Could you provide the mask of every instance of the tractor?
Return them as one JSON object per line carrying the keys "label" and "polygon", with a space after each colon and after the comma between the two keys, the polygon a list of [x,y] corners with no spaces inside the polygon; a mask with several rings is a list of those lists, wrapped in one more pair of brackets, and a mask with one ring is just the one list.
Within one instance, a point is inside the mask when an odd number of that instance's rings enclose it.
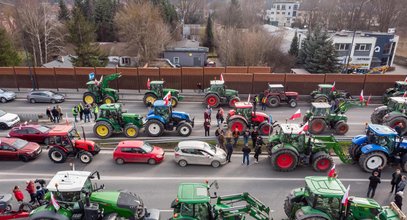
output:
{"label": "tractor", "polygon": [[64,163],[68,157],[77,157],[83,164],[88,164],[92,162],[94,156],[100,152],[100,148],[94,141],[86,140],[85,134],[83,132],[84,139],[82,139],[77,131],[73,126],[68,125],[64,126],[62,125],[58,125],[48,132],[48,136],[49,135],[47,144],[49,149],[48,155],[51,160],[56,163]]}
{"label": "tractor", "polygon": [[240,99],[238,96],[238,91],[229,89],[226,88],[226,86],[222,80],[211,80],[210,83],[210,87],[205,89],[205,104],[211,106],[209,107],[215,108],[219,106],[221,104],[228,104],[231,108],[235,108],[235,103],[240,101]]}
{"label": "tractor", "polygon": [[[47,187],[48,192],[45,196],[45,200],[48,204],[40,206],[31,212],[28,220],[39,220],[43,219],[58,220],[88,220],[107,219],[111,220],[128,219],[159,220],[159,210],[153,209],[146,209],[143,202],[139,196],[131,192],[123,191],[101,191],[105,188],[103,184],[99,187],[91,182],[96,178],[100,179],[99,172],[77,171],[60,171],[52,178]],[[57,205],[54,203],[51,201],[56,201]]]}
{"label": "tractor", "polygon": [[251,128],[257,127],[261,135],[269,135],[272,131],[273,128],[270,121],[270,117],[266,114],[261,112],[257,112],[255,113],[252,111],[253,107],[252,103],[248,102],[236,102],[234,109],[228,112],[226,123],[227,122],[229,128],[233,131],[237,128],[240,132],[244,132],[248,128],[253,127]]}
{"label": "tractor", "polygon": [[[183,219],[194,220],[235,220],[239,219],[242,220],[246,219],[246,216],[251,216],[250,219],[263,220],[272,220],[270,213],[270,208],[246,192],[240,194],[236,194],[224,196],[217,196],[215,191],[214,195],[210,195],[210,189],[214,184],[217,190],[218,189],[218,185],[216,181],[209,185],[206,183],[182,183],[179,185],[177,198],[172,202],[171,207],[173,210],[173,216],[170,220],[179,220]],[[216,199],[216,203],[212,204],[210,199]]]}
{"label": "tractor", "polygon": [[100,81],[94,80],[87,82],[87,90],[88,91],[83,94],[83,101],[84,103],[92,105],[94,103],[103,103],[108,104],[117,102],[119,99],[118,91],[109,87],[109,83],[112,81],[117,79],[121,77],[121,73],[115,73],[109,75],[103,76],[102,75]]}
{"label": "tractor", "polygon": [[283,85],[281,84],[268,84],[268,88],[261,94],[258,96],[262,98],[261,99],[265,96],[267,99],[267,106],[270,107],[277,107],[283,102],[287,103],[290,107],[294,108],[297,106],[298,92],[286,91]]}
{"label": "tractor", "polygon": [[162,100],[166,94],[167,95],[169,91],[171,94],[171,101],[172,107],[176,107],[177,106],[179,101],[182,101],[184,97],[180,95],[180,94],[179,90],[174,89],[164,88],[164,81],[151,81],[150,84],[150,89],[147,90],[144,95],[143,100],[144,104],[147,106],[151,106],[157,100]]}
{"label": "tractor", "polygon": [[317,90],[312,91],[310,95],[311,97],[311,101],[314,102],[332,102],[330,101],[335,100],[339,103],[345,102],[347,100],[352,99],[350,93],[343,91],[336,90],[332,84],[319,84]]}
{"label": "tractor", "polygon": [[389,126],[393,128],[397,125],[401,124],[401,135],[405,135],[407,132],[407,97],[390,97],[388,100],[387,105],[376,107],[371,115],[371,122],[375,124],[381,124]]}
{"label": "tractor", "polygon": [[162,100],[158,100],[154,102],[154,103],[151,109],[148,113],[144,122],[145,131],[149,136],[153,137],[157,137],[162,135],[165,130],[169,131],[173,131],[175,128],[179,136],[185,137],[190,135],[194,126],[194,119],[190,117],[190,115],[184,112],[174,111],[172,110],[172,106],[170,102],[168,103]]}
{"label": "tractor", "polygon": [[93,128],[93,131],[96,136],[103,139],[108,138],[114,133],[124,133],[127,138],[133,138],[137,137],[139,133],[139,129],[143,126],[142,117],[141,115],[130,113],[125,113],[122,109],[122,104],[118,103],[111,104],[104,104],[100,106],[99,115]]}
{"label": "tractor", "polygon": [[307,111],[302,121],[309,123],[309,132],[313,134],[320,134],[324,132],[327,128],[334,129],[336,134],[343,135],[347,133],[349,129],[347,122],[347,116],[343,114],[346,112],[348,108],[346,104],[342,103],[337,109],[332,109],[330,104],[323,102],[313,102],[311,109]]}
{"label": "tractor", "polygon": [[405,141],[398,135],[396,131],[389,127],[384,125],[372,124],[368,124],[366,135],[361,135],[355,136],[352,140],[352,144],[349,150],[349,154],[355,162],[359,162],[360,167],[367,172],[371,172],[375,169],[381,166],[383,167],[387,165],[387,163],[392,163],[401,164],[402,169],[407,173],[407,141]]}
{"label": "tractor", "polygon": [[305,187],[297,188],[291,191],[284,203],[284,212],[291,220],[362,220],[366,219],[385,220],[403,220],[407,219],[403,212],[393,203],[388,206],[381,206],[374,200],[369,198],[353,197],[354,196],[347,197],[347,205],[342,202],[343,197],[346,196],[346,188],[339,179],[330,177],[320,176],[307,176],[305,179]]}
{"label": "tractor", "polygon": [[334,136],[311,136],[302,131],[302,128],[297,124],[280,124],[276,126],[275,133],[269,137],[269,154],[271,157],[271,163],[274,169],[278,171],[286,172],[294,170],[297,166],[304,165],[310,165],[316,172],[327,172],[333,165],[333,160],[329,152],[333,150],[336,154],[344,163],[349,163],[353,161],[344,153]]}
{"label": "tractor", "polygon": [[407,90],[407,81],[396,81],[394,86],[395,87],[386,89],[386,90],[383,96],[383,103],[386,104],[389,100],[390,97],[400,97],[404,95],[404,94]]}

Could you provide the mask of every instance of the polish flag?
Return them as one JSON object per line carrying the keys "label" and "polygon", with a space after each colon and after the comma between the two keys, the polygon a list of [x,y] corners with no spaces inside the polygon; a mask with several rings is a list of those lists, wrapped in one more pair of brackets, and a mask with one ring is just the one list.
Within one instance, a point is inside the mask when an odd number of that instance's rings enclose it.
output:
{"label": "polish flag", "polygon": [[371,96],[370,94],[367,100],[366,105],[366,106],[370,103],[371,97]]}
{"label": "polish flag", "polygon": [[294,120],[298,118],[301,118],[302,115],[300,109],[299,109],[288,119],[290,120]]}
{"label": "polish flag", "polygon": [[65,119],[66,117],[66,125],[69,125],[68,115],[67,113]]}
{"label": "polish flag", "polygon": [[147,88],[150,89],[150,81],[151,83],[150,78],[148,78],[147,83]]}
{"label": "polish flag", "polygon": [[224,78],[222,73],[220,76],[220,81],[224,81]]}
{"label": "polish flag", "polygon": [[335,167],[335,163],[328,173],[328,177],[334,177],[334,175],[336,172]]}
{"label": "polish flag", "polygon": [[247,100],[247,102],[250,102],[250,95],[251,97],[250,93]]}
{"label": "polish flag", "polygon": [[347,189],[342,199],[341,203],[345,206],[347,206],[348,202],[350,187],[350,185],[348,185]]}
{"label": "polish flag", "polygon": [[51,203],[56,210],[58,211],[60,208],[60,206],[56,200],[52,192],[51,193],[50,197],[51,195]]}
{"label": "polish flag", "polygon": [[165,101],[165,105],[168,105],[170,103],[171,97],[171,92],[169,91],[165,96],[163,99]]}
{"label": "polish flag", "polygon": [[332,86],[331,91],[334,91],[335,89],[335,85],[336,83],[335,80]]}
{"label": "polish flag", "polygon": [[309,126],[307,121],[300,129],[301,129],[299,133],[299,134],[303,134],[301,133],[308,131]]}
{"label": "polish flag", "polygon": [[403,95],[403,97],[407,97],[407,91],[405,91]]}
{"label": "polish flag", "polygon": [[363,102],[364,100],[363,90],[362,88],[359,98],[360,102]]}
{"label": "polish flag", "polygon": [[407,75],[404,81],[407,82]]}

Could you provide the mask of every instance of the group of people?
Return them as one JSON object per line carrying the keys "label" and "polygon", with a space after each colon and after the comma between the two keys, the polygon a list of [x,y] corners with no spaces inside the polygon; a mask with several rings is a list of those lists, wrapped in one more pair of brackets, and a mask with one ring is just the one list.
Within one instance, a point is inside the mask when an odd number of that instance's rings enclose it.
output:
{"label": "group of people", "polygon": [[82,105],[82,103],[78,103],[80,104],[74,106],[71,111],[74,118],[75,122],[78,122],[77,116],[79,115],[79,119],[80,121],[84,120],[85,124],[86,122],[90,122],[91,117],[92,119],[92,113],[95,121],[96,120],[99,112],[99,106],[95,103],[93,103],[93,105],[88,104]]}
{"label": "group of people", "polygon": [[[26,181],[26,186],[25,190],[26,190],[30,197],[30,201],[29,202],[30,204],[34,204],[39,203],[37,204],[41,205],[44,199],[45,194],[47,191],[44,187],[46,183],[45,180],[41,179],[37,179],[35,180],[30,180]],[[24,194],[19,187],[19,186],[16,185],[13,189],[13,193],[15,198],[16,198],[17,202],[21,203],[24,202]],[[40,184],[36,186],[35,183],[36,183]]]}
{"label": "group of people", "polygon": [[[212,108],[208,105],[204,112],[204,124],[205,136],[210,136],[211,120],[213,119],[211,118],[212,112]],[[220,127],[224,122],[224,110],[221,108],[219,108],[216,114],[217,127]]]}
{"label": "group of people", "polygon": [[49,120],[54,123],[59,123],[60,120],[62,120],[63,113],[62,112],[62,108],[58,105],[52,107],[47,107],[46,112],[46,114]]}

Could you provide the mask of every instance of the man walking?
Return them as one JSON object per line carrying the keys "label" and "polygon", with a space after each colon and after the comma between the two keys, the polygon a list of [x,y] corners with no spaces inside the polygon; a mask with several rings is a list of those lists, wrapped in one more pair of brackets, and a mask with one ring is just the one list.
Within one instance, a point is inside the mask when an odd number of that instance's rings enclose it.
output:
{"label": "man walking", "polygon": [[253,98],[252,105],[253,103],[253,111],[255,117],[256,115],[256,110],[258,101],[258,97],[256,94]]}
{"label": "man walking", "polygon": [[224,131],[222,130],[221,129],[220,133],[217,138],[218,139],[218,143],[220,148],[226,151],[225,146],[224,142],[225,143]]}
{"label": "man walking", "polygon": [[266,111],[267,104],[266,106],[267,101],[267,97],[265,96],[263,96],[261,100],[261,105],[262,109],[261,107],[262,111]]}
{"label": "man walking", "polygon": [[246,129],[243,134],[244,144],[245,145],[249,144],[248,143],[248,141],[251,135],[250,132],[249,128],[246,128]]}
{"label": "man walking", "polygon": [[239,128],[235,128],[235,129],[232,134],[234,141],[233,145],[235,146],[233,147],[236,147],[239,137],[240,133],[238,129]]}
{"label": "man walking", "polygon": [[249,145],[244,145],[243,149],[242,147],[243,156],[243,160],[242,165],[244,165],[246,161],[246,164],[248,167],[249,165],[249,155],[251,151],[251,149],[247,146]]}
{"label": "man walking", "polygon": [[255,152],[254,156],[256,165],[258,162],[259,155],[262,153],[261,147],[262,147],[263,144],[264,146],[263,138],[260,136],[258,136],[255,148]]}
{"label": "man walking", "polygon": [[221,114],[221,110],[219,108],[216,115],[217,124],[218,128],[223,122],[223,114]]}
{"label": "man walking", "polygon": [[255,143],[256,145],[257,138],[259,135],[258,130],[257,132],[257,128],[254,128],[251,134],[252,142],[252,147],[255,148]]}
{"label": "man walking", "polygon": [[58,110],[54,107],[53,108],[51,111],[54,121],[54,123],[59,123],[59,114]]}
{"label": "man walking", "polygon": [[380,177],[378,177],[378,173],[376,170],[369,178],[369,184],[368,188],[367,195],[368,198],[372,198],[374,197],[377,186],[377,185],[381,183]]}
{"label": "man walking", "polygon": [[209,119],[205,119],[204,125],[205,135],[206,136],[210,136],[210,124]]}
{"label": "man walking", "polygon": [[75,121],[76,123],[77,121],[78,110],[77,106],[74,106],[71,111]]}
{"label": "man walking", "polygon": [[396,190],[397,186],[400,182],[401,181],[401,177],[402,177],[400,169],[396,169],[396,170],[394,173],[393,171],[391,183],[392,186],[390,194],[391,193]]}
{"label": "man walking", "polygon": [[33,181],[31,180],[27,181],[26,180],[27,187],[26,185],[26,190],[30,196],[30,200],[29,203],[35,203],[36,199],[35,185]]}
{"label": "man walking", "polygon": [[231,142],[232,141],[228,141],[226,144],[226,148],[227,152],[226,160],[230,163],[231,162],[231,158],[233,151],[233,146]]}
{"label": "man walking", "polygon": [[93,105],[92,111],[94,115],[94,119],[96,122],[96,120],[98,116],[99,108],[97,104],[95,102]]}
{"label": "man walking", "polygon": [[396,189],[395,193],[402,191],[404,191],[405,187],[407,184],[407,178],[404,174],[401,178],[401,180],[397,186]]}
{"label": "man walking", "polygon": [[225,136],[226,142],[231,142],[232,138],[232,132],[230,128],[228,128],[227,132],[226,130],[226,135]]}
{"label": "man walking", "polygon": [[90,122],[90,114],[91,114],[90,110],[88,106],[86,106],[83,111],[84,116],[84,120],[85,124],[86,122]]}
{"label": "man walking", "polygon": [[52,123],[54,121],[52,116],[51,109],[49,106],[46,111],[46,114],[47,116],[50,120]]}
{"label": "man walking", "polygon": [[81,121],[83,120],[84,108],[82,104],[80,103],[78,104],[78,108],[79,116],[81,117],[79,117]]}

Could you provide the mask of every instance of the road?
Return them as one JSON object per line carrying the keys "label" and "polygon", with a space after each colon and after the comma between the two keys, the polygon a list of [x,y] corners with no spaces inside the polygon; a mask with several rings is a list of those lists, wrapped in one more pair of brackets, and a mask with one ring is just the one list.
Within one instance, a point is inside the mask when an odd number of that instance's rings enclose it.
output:
{"label": "road", "polygon": [[[309,167],[301,167],[291,173],[283,173],[272,170],[270,164],[270,159],[265,156],[261,157],[259,164],[252,164],[248,166],[241,166],[241,155],[233,155],[231,163],[219,168],[215,168],[203,166],[188,166],[184,168],[179,167],[173,160],[173,153],[167,153],[164,161],[160,164],[155,165],[139,164],[132,164],[116,165],[112,160],[111,151],[103,150],[90,165],[82,165],[76,160],[72,160],[76,170],[100,171],[101,177],[100,183],[105,184],[106,190],[114,190],[127,189],[140,195],[148,207],[162,210],[163,219],[167,219],[171,216],[170,206],[171,202],[176,196],[178,184],[182,182],[201,182],[205,180],[218,180],[220,188],[217,195],[225,195],[243,192],[249,192],[274,210],[273,217],[278,220],[285,218],[283,210],[283,203],[286,196],[294,188],[303,186],[304,182],[303,177],[311,175],[327,175],[323,173],[316,173]],[[20,162],[0,162],[0,192],[10,192],[15,184],[25,189],[25,179],[44,178],[48,180],[58,171],[71,169],[68,162],[64,164],[54,164],[48,158],[45,151],[37,160],[26,163]],[[367,188],[369,174],[364,172],[356,165],[349,165],[343,164],[335,157],[336,169],[345,186],[351,185],[350,196],[365,196]],[[382,205],[386,205],[393,200],[390,192],[390,179],[392,168],[386,166],[382,175],[382,181],[377,190],[375,199]]]}
{"label": "road", "polygon": [[[348,117],[348,122],[350,127],[349,132],[345,135],[348,137],[352,137],[364,131],[365,123],[370,122],[370,114],[377,105],[373,105],[362,108],[358,107],[350,109],[346,114]],[[203,124],[204,121],[203,114],[205,106],[199,102],[181,102],[174,110],[188,112],[193,117],[195,117],[195,126],[191,135],[191,137],[200,137],[204,135]],[[39,103],[31,104],[24,100],[16,100],[16,101],[0,104],[0,109],[8,112],[20,114],[44,114],[47,107],[52,105]],[[287,106],[282,106],[278,108],[269,108],[264,112],[272,116],[274,121],[276,120],[281,123],[286,121],[298,108],[293,109]],[[140,114],[145,116],[148,110],[141,101],[127,101],[123,103],[127,112]],[[71,108],[80,101],[75,101],[69,100],[60,104],[65,115],[68,114],[69,121],[73,120],[71,112]],[[87,123],[80,122],[76,125],[84,127],[87,137],[92,138],[96,138],[93,132],[93,122]],[[298,105],[303,115],[309,108],[310,104],[303,102]],[[212,134],[216,128],[216,122],[215,118],[216,110],[213,111],[212,118]],[[163,136],[172,137],[178,137],[176,132],[165,132]],[[7,135],[8,131],[0,131],[0,136],[4,136]],[[125,135],[114,135],[113,138],[123,138]],[[298,119],[292,122],[298,123],[302,122],[302,119]],[[227,107],[224,107],[225,113],[231,109]],[[141,132],[140,137],[146,137],[145,133]],[[332,133],[332,131],[327,131],[326,134]],[[259,112],[260,107],[259,105],[258,110]]]}

